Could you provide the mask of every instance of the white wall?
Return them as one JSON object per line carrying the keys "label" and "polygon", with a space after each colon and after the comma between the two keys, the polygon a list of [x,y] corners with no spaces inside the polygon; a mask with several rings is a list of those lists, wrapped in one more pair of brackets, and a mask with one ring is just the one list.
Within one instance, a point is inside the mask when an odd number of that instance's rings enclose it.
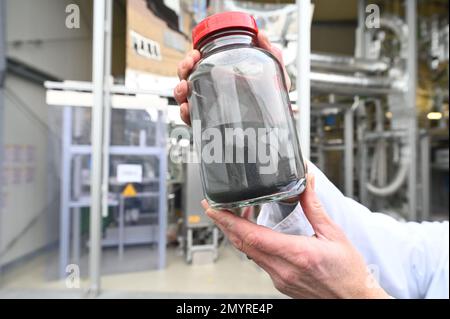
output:
{"label": "white wall", "polygon": [[[3,264],[8,263],[37,250],[57,240],[59,235],[58,184],[55,189],[47,182],[54,180],[59,173],[55,166],[49,167],[49,150],[48,107],[45,101],[45,90],[43,86],[8,73],[6,80],[4,123],[0,123],[4,132],[4,144],[10,150],[4,149],[4,154],[11,157],[12,148],[26,149],[30,147],[34,149],[33,159],[11,160],[5,162],[4,166],[8,181],[3,180],[5,201],[0,222],[0,251],[7,249],[1,260]],[[91,80],[91,38],[92,0],[6,0],[7,33],[7,55],[41,71],[61,79],[80,80]],[[65,25],[66,16],[65,7],[71,3],[79,3],[81,11],[80,29],[68,29]],[[26,151],[22,151],[22,156],[26,157]],[[27,174],[33,174],[32,178],[27,178]]]}
{"label": "white wall", "polygon": [[[5,253],[2,259],[2,263],[7,263],[57,240],[58,232],[58,215],[55,197],[48,193],[48,180],[58,172],[48,169],[48,141],[49,133],[46,126],[47,120],[47,106],[45,102],[45,91],[36,84],[8,74],[5,86],[4,132],[5,156],[4,166],[5,172],[3,176],[4,206],[2,212],[1,251]],[[18,239],[13,244],[14,238]]]}
{"label": "white wall", "polygon": [[[92,0],[6,0],[7,40],[7,53],[9,57],[15,58],[61,79],[86,80],[91,80],[91,62]],[[80,29],[68,29],[65,24],[67,15],[66,6],[72,3],[78,4],[80,8]]]}

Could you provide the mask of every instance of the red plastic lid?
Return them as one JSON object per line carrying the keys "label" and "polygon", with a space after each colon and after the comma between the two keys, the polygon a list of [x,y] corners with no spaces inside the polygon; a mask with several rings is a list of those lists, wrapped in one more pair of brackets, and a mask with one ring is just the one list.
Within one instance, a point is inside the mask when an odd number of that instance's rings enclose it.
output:
{"label": "red plastic lid", "polygon": [[201,21],[192,31],[193,47],[197,50],[199,42],[207,36],[218,31],[229,29],[244,29],[251,32],[258,34],[258,28],[255,19],[251,16],[245,13],[241,12],[226,12],[213,15]]}

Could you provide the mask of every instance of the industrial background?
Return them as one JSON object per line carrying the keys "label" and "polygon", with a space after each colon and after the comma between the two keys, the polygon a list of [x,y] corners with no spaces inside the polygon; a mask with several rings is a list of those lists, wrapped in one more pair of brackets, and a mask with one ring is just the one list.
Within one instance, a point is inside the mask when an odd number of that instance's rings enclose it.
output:
{"label": "industrial background", "polygon": [[[258,25],[283,52],[288,72],[294,83],[290,95],[298,124],[302,150],[338,187],[346,196],[354,198],[372,210],[385,213],[403,221],[448,220],[449,168],[449,40],[448,1],[428,0],[341,0],[287,1],[123,0],[0,0],[0,297],[56,297],[79,298],[87,295],[109,297],[232,297],[260,298],[283,297],[272,285],[269,276],[232,247],[204,215],[199,201],[203,198],[197,165],[176,163],[169,156],[182,152],[193,141],[170,138],[171,132],[184,125],[171,92],[178,81],[176,74],[177,64],[192,47],[190,35],[194,26],[210,14],[225,11],[245,11],[255,16]],[[374,4],[380,11],[379,25],[373,27],[366,22]]]}

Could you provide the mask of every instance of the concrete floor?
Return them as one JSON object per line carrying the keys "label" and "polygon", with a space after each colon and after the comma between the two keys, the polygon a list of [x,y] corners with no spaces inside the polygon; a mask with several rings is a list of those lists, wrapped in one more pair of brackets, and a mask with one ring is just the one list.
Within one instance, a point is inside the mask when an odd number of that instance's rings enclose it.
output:
{"label": "concrete floor", "polygon": [[[163,270],[150,270],[102,275],[102,292],[99,298],[285,298],[273,286],[269,276],[252,262],[248,260],[230,246],[220,248],[219,260],[212,264],[198,265],[187,265],[182,256],[178,255],[175,249],[168,249],[167,258],[167,267]],[[83,298],[88,285],[87,280],[82,278],[80,289],[67,289],[64,281],[49,279],[49,268],[56,268],[55,263],[57,259],[47,254],[38,257],[3,274],[2,286],[0,290],[0,298]],[[124,268],[128,270],[133,263],[133,258],[126,258],[129,266]]]}

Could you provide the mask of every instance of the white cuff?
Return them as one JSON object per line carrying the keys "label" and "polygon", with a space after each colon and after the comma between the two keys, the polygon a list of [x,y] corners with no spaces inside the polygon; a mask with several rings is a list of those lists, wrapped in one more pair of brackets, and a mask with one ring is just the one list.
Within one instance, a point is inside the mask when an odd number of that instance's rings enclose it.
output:
{"label": "white cuff", "polygon": [[264,205],[258,217],[257,222],[259,224],[271,228],[276,231],[287,234],[296,235],[310,236],[314,235],[313,229],[303,212],[301,207],[298,203],[292,212],[285,217],[286,215],[285,211],[287,207],[282,207],[277,203],[270,203]]}

